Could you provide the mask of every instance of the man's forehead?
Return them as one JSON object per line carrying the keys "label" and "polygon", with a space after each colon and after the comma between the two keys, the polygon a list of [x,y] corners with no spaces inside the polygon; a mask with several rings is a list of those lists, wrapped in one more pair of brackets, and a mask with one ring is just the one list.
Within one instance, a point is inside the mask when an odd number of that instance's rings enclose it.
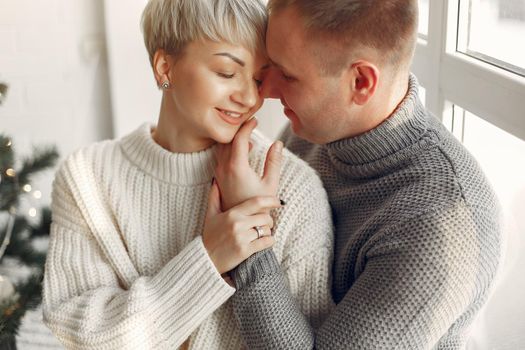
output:
{"label": "man's forehead", "polygon": [[296,64],[299,60],[304,60],[308,54],[307,41],[306,42],[303,26],[299,25],[297,16],[286,9],[270,16],[267,33],[266,40],[267,49],[269,57],[274,66],[284,70],[294,68],[291,66]]}

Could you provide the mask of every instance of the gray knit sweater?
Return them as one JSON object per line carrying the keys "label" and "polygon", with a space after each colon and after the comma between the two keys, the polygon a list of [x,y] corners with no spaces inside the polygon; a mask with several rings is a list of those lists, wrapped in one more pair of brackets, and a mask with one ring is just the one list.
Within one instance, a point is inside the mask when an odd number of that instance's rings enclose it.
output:
{"label": "gray knit sweater", "polygon": [[332,296],[337,305],[322,326],[315,330],[307,323],[287,291],[286,283],[271,249],[253,256],[232,273],[238,290],[233,298],[236,315],[246,344],[251,349],[458,349],[465,348],[469,326],[486,300],[500,262],[500,241],[499,212],[496,198],[476,161],[456,139],[424,108],[419,99],[416,79],[412,74],[407,95],[394,114],[376,128],[362,135],[324,145],[314,145],[298,138],[286,130],[282,138],[288,148],[307,161],[320,175],[329,196],[335,224],[335,258],[333,272]]}

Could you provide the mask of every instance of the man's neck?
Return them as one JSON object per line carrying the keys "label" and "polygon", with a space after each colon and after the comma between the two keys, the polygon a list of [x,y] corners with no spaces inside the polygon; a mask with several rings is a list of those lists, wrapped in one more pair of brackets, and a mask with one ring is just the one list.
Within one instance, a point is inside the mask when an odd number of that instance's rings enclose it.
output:
{"label": "man's neck", "polygon": [[406,76],[393,79],[393,83],[386,86],[382,86],[367,107],[363,109],[362,114],[366,121],[366,123],[359,134],[353,135],[354,136],[358,136],[372,130],[381,124],[393,115],[397,108],[405,98],[407,94],[409,86],[409,72]]}

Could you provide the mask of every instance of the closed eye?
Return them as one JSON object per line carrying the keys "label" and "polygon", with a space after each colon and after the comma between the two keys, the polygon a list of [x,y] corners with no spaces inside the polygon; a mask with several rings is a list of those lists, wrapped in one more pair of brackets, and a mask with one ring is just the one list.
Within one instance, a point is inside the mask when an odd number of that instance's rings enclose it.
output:
{"label": "closed eye", "polygon": [[222,73],[218,72],[217,75],[223,78],[230,79],[234,77],[235,75],[236,74],[232,74]]}
{"label": "closed eye", "polygon": [[296,78],[289,76],[282,72],[281,73],[281,78],[284,80],[288,82],[292,82],[296,80]]}

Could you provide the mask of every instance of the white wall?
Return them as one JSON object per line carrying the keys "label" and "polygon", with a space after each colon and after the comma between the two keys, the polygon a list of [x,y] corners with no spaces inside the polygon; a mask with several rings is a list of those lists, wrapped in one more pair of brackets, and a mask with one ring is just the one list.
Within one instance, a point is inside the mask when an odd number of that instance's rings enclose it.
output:
{"label": "white wall", "polygon": [[[21,156],[31,151],[31,145],[55,144],[63,157],[81,146],[112,136],[112,126],[107,67],[105,53],[105,32],[102,0],[0,0],[0,81],[9,84],[10,89],[4,105],[0,106],[0,132],[12,135],[14,148]],[[49,172],[35,183],[43,193],[42,204],[48,203],[53,172]]]}

